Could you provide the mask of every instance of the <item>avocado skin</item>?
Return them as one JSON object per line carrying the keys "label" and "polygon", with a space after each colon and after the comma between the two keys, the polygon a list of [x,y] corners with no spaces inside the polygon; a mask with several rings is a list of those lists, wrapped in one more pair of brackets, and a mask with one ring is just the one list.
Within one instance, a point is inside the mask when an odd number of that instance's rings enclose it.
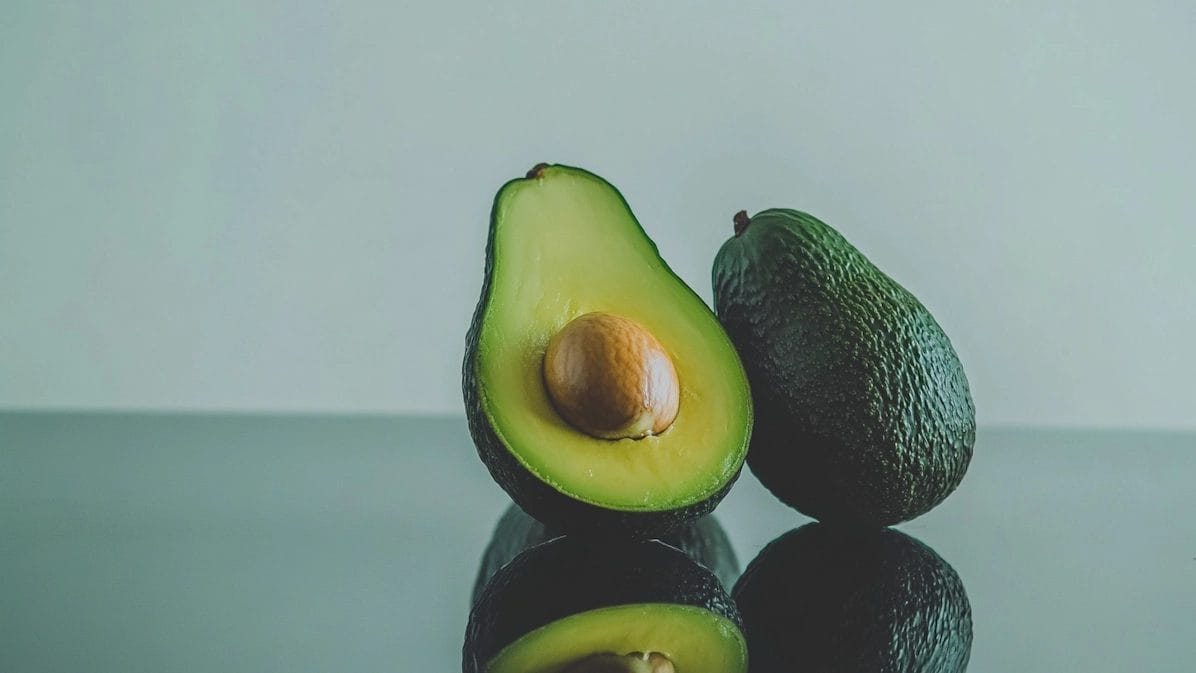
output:
{"label": "avocado skin", "polygon": [[752,673],[775,673],[797,671],[859,673],[952,673],[965,671],[971,654],[972,626],[970,605],[961,580],[949,564],[923,543],[892,529],[846,529],[815,523],[793,530],[767,545],[746,569],[732,592],[744,619]]}
{"label": "avocado skin", "polygon": [[[486,247],[482,289],[466,338],[466,347],[462,370],[462,388],[469,430],[479,455],[494,479],[522,509],[538,520],[556,529],[588,535],[648,539],[664,534],[712,511],[730,490],[739,476],[741,468],[734,473],[724,486],[703,500],[681,508],[657,511],[626,511],[610,509],[572,498],[556,490],[527,470],[509,451],[498,436],[482,405],[480,383],[477,373],[479,340],[484,316],[490,297],[495,259],[494,250],[500,195],[512,184],[534,177],[511,179],[500,188],[492,206]],[[604,182],[602,178],[582,169],[556,164],[570,170],[588,174]],[[620,197],[629,213],[631,209],[616,188],[606,183]]]}
{"label": "avocado skin", "polygon": [[[661,541],[684,552],[692,559],[714,573],[724,587],[731,587],[739,576],[740,566],[727,534],[712,513],[689,522],[661,537]],[[531,547],[565,534],[551,529],[525,513],[518,506],[511,504],[501,517],[485,550],[474,585],[472,600],[476,602],[490,577],[499,569],[520,553]]]}
{"label": "avocado skin", "polygon": [[532,547],[561,536],[521,510],[518,506],[512,504],[504,512],[497,524],[483,554],[474,585],[471,602],[476,604],[489,579],[501,568],[521,553]]}
{"label": "avocado skin", "polygon": [[498,570],[486,585],[470,614],[463,651],[463,673],[481,673],[489,661],[506,646],[533,630],[570,615],[611,606],[640,603],[669,603],[702,608],[727,619],[743,630],[738,610],[715,576],[677,549],[657,541],[600,541],[564,536],[532,547]]}
{"label": "avocado skin", "polygon": [[964,370],[947,336],[925,307],[915,297],[882,272],[832,228],[806,213],[772,208],[755,215],[743,232],[722,245],[713,265],[715,311],[741,356],[752,388],[756,417],[747,461],[755,476],[781,500],[816,520],[884,526],[909,520],[931,510],[960,484],[971,458],[975,437],[975,411]]}

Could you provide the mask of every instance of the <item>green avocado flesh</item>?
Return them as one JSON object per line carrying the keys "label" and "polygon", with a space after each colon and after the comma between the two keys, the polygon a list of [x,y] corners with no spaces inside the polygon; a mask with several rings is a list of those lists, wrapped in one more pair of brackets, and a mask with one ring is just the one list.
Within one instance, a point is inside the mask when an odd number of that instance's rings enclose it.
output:
{"label": "green avocado flesh", "polygon": [[677,671],[685,673],[733,673],[746,671],[747,651],[746,644],[738,628],[725,618],[698,607],[672,604],[632,604],[599,609],[566,617],[529,633],[500,651],[487,665],[487,673],[554,673],[577,661],[593,654],[603,653],[658,652],[668,657]]}
{"label": "green avocado flesh", "polygon": [[[509,181],[497,195],[492,215],[486,283],[474,324],[466,366],[466,387],[473,386],[480,410],[471,410],[471,431],[477,422],[489,426],[501,449],[510,453],[524,470],[565,497],[611,510],[657,511],[677,509],[712,497],[736,477],[745,458],[751,423],[751,401],[746,376],[734,348],[711,311],[666,265],[618,192],[601,178],[580,169],[547,165],[530,178]],[[574,318],[590,312],[607,312],[636,321],[654,335],[671,356],[680,384],[680,403],[676,420],[664,433],[640,439],[606,440],[592,437],[571,427],[556,413],[543,384],[542,363],[548,340]],[[490,467],[503,487],[511,469]],[[485,439],[477,441],[484,459],[491,448]]]}

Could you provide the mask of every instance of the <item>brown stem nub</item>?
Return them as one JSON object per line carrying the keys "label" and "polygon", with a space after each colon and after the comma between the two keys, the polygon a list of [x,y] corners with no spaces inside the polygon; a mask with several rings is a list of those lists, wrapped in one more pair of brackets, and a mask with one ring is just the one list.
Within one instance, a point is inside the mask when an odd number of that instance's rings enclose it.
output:
{"label": "brown stem nub", "polygon": [[543,170],[551,166],[547,163],[538,163],[526,173],[526,178],[531,179],[536,179],[541,177]]}
{"label": "brown stem nub", "polygon": [[740,236],[750,224],[751,220],[745,210],[741,210],[735,214],[733,218],[734,226],[734,233],[736,237]]}

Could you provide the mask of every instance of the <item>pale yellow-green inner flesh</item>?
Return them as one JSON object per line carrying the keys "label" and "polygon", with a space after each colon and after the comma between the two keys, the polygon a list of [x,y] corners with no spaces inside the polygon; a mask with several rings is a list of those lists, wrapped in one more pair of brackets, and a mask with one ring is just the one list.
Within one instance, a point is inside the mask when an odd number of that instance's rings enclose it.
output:
{"label": "pale yellow-green inner flesh", "polygon": [[746,644],[739,630],[729,620],[698,607],[648,603],[610,607],[569,616],[531,632],[501,650],[487,666],[486,673],[557,673],[568,665],[589,655],[603,653],[660,652],[671,660],[677,673],[743,673],[747,668]]}
{"label": "pale yellow-green inner flesh", "polygon": [[[750,423],[750,396],[745,375],[731,343],[706,305],[667,269],[615,190],[593,176],[571,169],[550,166],[541,179],[512,182],[499,197],[491,295],[479,339],[478,369],[483,407],[508,450],[541,480],[577,499],[620,510],[666,510],[701,501],[723,486],[743,462]],[[679,412],[672,426],[659,436],[611,441],[591,437],[566,424],[554,410],[542,383],[542,360],[549,338],[575,317],[596,310],[624,316],[646,327],[672,356],[680,386]]]}

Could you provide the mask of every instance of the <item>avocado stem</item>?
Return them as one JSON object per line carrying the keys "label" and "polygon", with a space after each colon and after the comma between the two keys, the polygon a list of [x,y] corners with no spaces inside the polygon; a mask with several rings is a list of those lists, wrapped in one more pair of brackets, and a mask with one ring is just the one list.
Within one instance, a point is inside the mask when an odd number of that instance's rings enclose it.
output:
{"label": "avocado stem", "polygon": [[528,179],[537,179],[541,177],[543,170],[549,167],[549,164],[541,162],[537,164],[527,172],[525,177]]}
{"label": "avocado stem", "polygon": [[740,210],[733,216],[734,229],[734,233],[737,238],[739,236],[744,232],[751,222],[750,218],[745,210]]}

